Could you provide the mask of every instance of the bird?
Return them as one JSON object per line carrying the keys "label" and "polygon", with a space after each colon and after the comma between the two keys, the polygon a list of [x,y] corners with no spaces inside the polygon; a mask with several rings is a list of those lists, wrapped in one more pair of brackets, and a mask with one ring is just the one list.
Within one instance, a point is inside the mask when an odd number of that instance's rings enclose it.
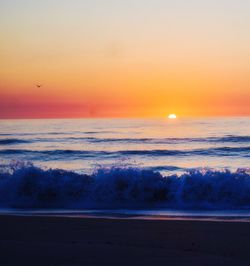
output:
{"label": "bird", "polygon": [[37,89],[38,88],[41,88],[42,86],[42,84],[36,84]]}

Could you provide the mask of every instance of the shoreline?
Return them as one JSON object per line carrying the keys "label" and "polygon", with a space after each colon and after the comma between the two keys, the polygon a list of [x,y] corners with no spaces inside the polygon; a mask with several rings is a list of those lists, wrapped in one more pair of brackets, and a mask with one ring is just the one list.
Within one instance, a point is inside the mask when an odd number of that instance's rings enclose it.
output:
{"label": "shoreline", "polygon": [[0,216],[9,216],[40,217],[82,218],[102,219],[141,220],[152,220],[159,221],[157,220],[176,221],[200,221],[223,222],[250,222],[250,215],[249,210],[192,210],[154,209],[150,210],[140,209],[87,209],[83,210],[75,209],[11,209],[0,209]]}
{"label": "shoreline", "polygon": [[43,217],[54,218],[52,217],[59,218],[84,219],[111,220],[133,220],[144,221],[142,220],[149,221],[181,221],[214,222],[220,222],[225,223],[229,222],[240,223],[250,223],[250,218],[248,217],[220,217],[198,216],[164,216],[136,215],[138,216],[130,215],[124,215],[92,214],[90,213],[82,214],[33,214],[13,213],[0,213],[0,217],[4,216],[17,217],[40,217],[45,218]]}
{"label": "shoreline", "polygon": [[248,265],[250,261],[250,224],[231,221],[225,222],[178,220],[154,220],[87,218],[39,216],[22,216],[0,215],[0,246],[1,252],[0,265],[127,265],[209,265]]}

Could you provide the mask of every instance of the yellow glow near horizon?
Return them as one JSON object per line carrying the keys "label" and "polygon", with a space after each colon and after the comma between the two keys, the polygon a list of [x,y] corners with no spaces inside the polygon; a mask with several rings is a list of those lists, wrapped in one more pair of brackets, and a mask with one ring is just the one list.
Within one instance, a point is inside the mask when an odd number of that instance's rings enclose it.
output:
{"label": "yellow glow near horizon", "polygon": [[176,119],[178,117],[174,114],[169,114],[168,117],[170,119]]}

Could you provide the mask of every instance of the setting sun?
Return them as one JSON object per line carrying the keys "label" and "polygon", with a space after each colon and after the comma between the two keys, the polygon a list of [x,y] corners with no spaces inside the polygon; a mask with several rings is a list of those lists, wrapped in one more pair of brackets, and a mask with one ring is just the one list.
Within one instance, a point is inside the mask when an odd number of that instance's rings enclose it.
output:
{"label": "setting sun", "polygon": [[176,119],[178,117],[174,114],[169,114],[168,117],[170,119]]}

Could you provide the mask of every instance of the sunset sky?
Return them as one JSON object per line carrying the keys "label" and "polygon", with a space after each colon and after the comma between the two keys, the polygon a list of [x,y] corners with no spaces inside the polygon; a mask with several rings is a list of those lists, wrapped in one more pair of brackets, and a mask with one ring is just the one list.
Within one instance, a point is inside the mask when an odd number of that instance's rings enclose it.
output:
{"label": "sunset sky", "polygon": [[[0,0],[0,118],[87,117],[163,117],[170,113],[176,113],[181,116],[238,115],[250,115],[250,0],[80,0],[45,0],[41,1],[27,0]],[[35,84],[43,84],[39,89]]]}

